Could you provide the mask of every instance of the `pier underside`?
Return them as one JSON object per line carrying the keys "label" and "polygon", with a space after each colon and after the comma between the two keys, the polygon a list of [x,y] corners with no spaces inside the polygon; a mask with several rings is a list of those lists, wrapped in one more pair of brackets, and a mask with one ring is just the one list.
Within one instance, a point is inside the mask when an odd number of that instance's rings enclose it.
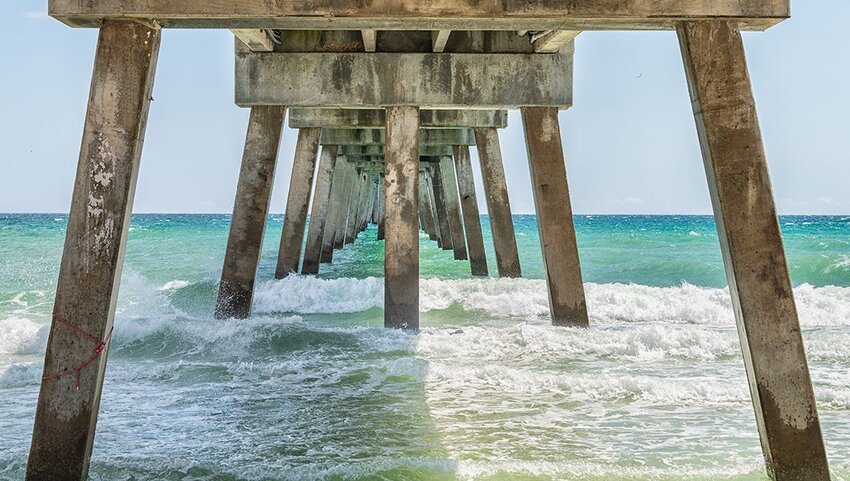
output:
{"label": "pier underside", "polygon": [[285,114],[289,108],[289,127],[298,130],[276,276],[315,275],[372,223],[385,243],[385,326],[416,331],[419,327],[419,231],[462,262],[469,262],[471,276],[488,276],[470,151],[478,153],[499,277],[522,276],[498,131],[507,125],[506,109],[521,109],[553,325],[588,328],[589,322],[571,206],[558,112],[571,106],[575,38],[583,30],[677,30],[684,63],[760,437],[768,472],[777,481],[829,480],[828,465],[791,286],[740,31],[766,29],[790,16],[789,0],[609,0],[555,1],[391,0],[290,2],[259,0],[232,2],[189,0],[49,0],[49,14],[71,26],[101,29],[39,401],[27,476],[31,480],[82,480],[87,478],[122,264],[162,27],[231,29],[235,36],[235,102],[252,108],[215,314],[216,318],[248,318]]}

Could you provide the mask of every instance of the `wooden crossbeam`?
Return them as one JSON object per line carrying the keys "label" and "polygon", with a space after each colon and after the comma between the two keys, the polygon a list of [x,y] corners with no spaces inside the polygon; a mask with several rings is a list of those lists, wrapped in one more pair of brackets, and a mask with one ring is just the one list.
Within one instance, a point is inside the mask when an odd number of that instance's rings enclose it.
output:
{"label": "wooden crossbeam", "polygon": [[631,30],[674,29],[677,22],[696,19],[719,18],[738,21],[741,28],[761,31],[790,16],[790,0],[670,0],[660,1],[638,0],[585,0],[581,1],[551,0],[531,2],[524,0],[444,0],[440,1],[376,0],[365,2],[352,2],[348,0],[284,1],[253,0],[227,1],[192,0],[49,0],[49,14],[72,26],[97,28],[105,18],[156,20],[164,27],[193,28],[255,28],[349,30],[375,29],[386,30],[608,30],[612,29]]}
{"label": "wooden crossbeam", "polygon": [[396,105],[413,105],[428,109],[507,109],[525,106],[549,106],[568,108],[572,102],[572,52],[544,55],[509,54],[357,53],[256,53],[248,51],[236,53],[236,103],[241,106],[262,105],[285,105],[291,107],[358,108],[378,108]]}
{"label": "wooden crossbeam", "polygon": [[[336,128],[385,128],[385,111],[381,109],[337,109],[297,108],[289,110],[289,126],[294,129],[315,127]],[[479,128],[507,128],[507,111],[503,110],[420,110],[420,128],[456,128],[460,127]]]}

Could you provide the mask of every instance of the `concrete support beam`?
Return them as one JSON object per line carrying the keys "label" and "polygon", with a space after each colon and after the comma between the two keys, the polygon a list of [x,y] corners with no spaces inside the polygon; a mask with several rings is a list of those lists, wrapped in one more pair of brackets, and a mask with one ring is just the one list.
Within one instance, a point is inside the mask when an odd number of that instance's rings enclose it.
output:
{"label": "concrete support beam", "polygon": [[306,275],[318,274],[321,258],[325,232],[331,200],[332,181],[334,173],[338,146],[324,146],[321,153],[311,208],[311,214],[301,273]]}
{"label": "concrete support beam", "polygon": [[417,217],[418,206],[419,148],[419,113],[416,107],[401,106],[387,108],[387,150],[385,184],[386,193],[385,260],[385,327],[411,329],[419,329],[419,241]]}
{"label": "concrete support beam", "polygon": [[303,244],[308,208],[310,201],[321,129],[312,128],[299,130],[290,179],[289,191],[285,211],[283,228],[275,274],[276,279],[281,279],[292,273],[297,273]]}
{"label": "concrete support beam", "polygon": [[715,17],[729,19],[744,28],[762,30],[790,16],[790,0],[725,0],[621,1],[601,0],[528,2],[524,0],[511,0],[483,3],[477,0],[414,2],[403,0],[390,0],[355,3],[345,0],[324,0],[313,2],[270,2],[266,0],[242,0],[238,2],[199,0],[101,0],[95,1],[65,0],[49,0],[49,11],[52,16],[74,27],[94,27],[104,18],[159,19],[165,27],[186,28],[270,28],[296,30],[355,30],[368,29],[393,30],[564,30],[671,30],[677,21]]}
{"label": "concrete support beam", "polygon": [[538,225],[549,297],[549,302],[553,325],[586,328],[589,324],[568,187],[557,109],[551,108],[523,108],[522,113]]}
{"label": "concrete support beam", "polygon": [[365,52],[376,52],[377,34],[377,30],[373,29],[361,29],[361,34]]}
{"label": "concrete support beam", "polygon": [[339,223],[340,213],[342,209],[343,200],[345,163],[347,162],[344,156],[338,156],[335,160],[331,185],[331,198],[329,207],[327,220],[323,235],[321,254],[321,263],[332,263],[333,259],[334,244],[334,240],[337,230],[340,229]]}
{"label": "concrete support beam", "polygon": [[26,476],[26,480],[87,480],[110,338],[149,106],[161,35],[158,27],[132,22],[109,22],[103,24],[98,41],[87,111],[53,312]]}
{"label": "concrete support beam", "polygon": [[[478,109],[501,109],[525,106],[551,106],[566,108],[572,105],[572,80],[573,58],[572,52],[543,55],[513,54],[413,53],[259,53],[239,50],[236,55],[236,103],[241,106],[262,105],[284,105],[298,107],[377,108],[397,104],[418,104],[430,109],[459,109],[473,106]],[[334,72],[334,75],[316,75],[316,72]]]}
{"label": "concrete support beam", "polygon": [[232,33],[252,51],[259,52],[272,52],[274,49],[274,43],[266,30],[260,29],[233,29]]}
{"label": "concrete support beam", "polygon": [[444,52],[447,43],[452,30],[437,30],[432,32],[432,51],[435,53],[440,53]]}
{"label": "concrete support beam", "polygon": [[219,319],[230,318],[246,318],[250,315],[256,274],[262,246],[285,112],[285,108],[279,107],[252,108],[245,145],[223,268],[215,309],[215,317]]}
{"label": "concrete support beam", "polygon": [[[384,129],[326,129],[322,133],[321,141],[322,145],[369,146],[382,146],[386,144],[386,135]],[[475,139],[470,129],[460,128],[456,129],[442,129],[420,130],[419,135],[419,147],[455,145],[475,145]]]}
{"label": "concrete support beam", "polygon": [[[384,128],[385,122],[385,111],[381,109],[337,109],[302,108],[289,110],[289,128],[305,128],[312,127],[335,128]],[[503,128],[507,127],[507,111],[503,110],[420,110],[420,125],[421,129],[442,128],[467,128],[482,127]]]}
{"label": "concrete support beam", "polygon": [[448,212],[447,202],[445,193],[444,180],[442,174],[442,170],[438,163],[431,171],[431,178],[436,211],[440,234],[438,238],[438,246],[444,250],[453,250],[453,240]]}
{"label": "concrete support beam", "polygon": [[769,475],[776,481],[807,480],[830,480],[830,475],[791,283],[788,272],[761,133],[741,36],[733,21],[696,21],[680,24],[678,31],[712,201],[759,432]]}
{"label": "concrete support beam", "polygon": [[[359,157],[370,156],[378,158],[382,158],[385,153],[383,145],[376,145],[344,145],[340,147],[340,152],[345,155],[355,157]],[[430,146],[420,145],[420,156],[438,156],[453,155],[453,151],[452,147],[447,145],[441,146]]]}
{"label": "concrete support beam", "polygon": [[457,181],[463,215],[471,272],[473,276],[488,276],[488,270],[479,213],[469,149],[465,146],[455,146],[454,151],[454,160],[457,177]]}
{"label": "concrete support beam", "polygon": [[552,30],[543,33],[533,39],[533,47],[535,52],[540,53],[555,53],[560,51],[573,41],[580,31],[570,30]]}
{"label": "concrete support beam", "polygon": [[446,202],[449,225],[451,231],[453,252],[455,260],[464,260],[468,259],[463,225],[461,219],[460,204],[454,165],[453,161],[451,157],[446,156],[441,158],[439,165]]}
{"label": "concrete support beam", "polygon": [[474,129],[479,155],[488,210],[496,256],[498,269],[500,277],[518,277],[522,276],[505,176],[497,129]]}

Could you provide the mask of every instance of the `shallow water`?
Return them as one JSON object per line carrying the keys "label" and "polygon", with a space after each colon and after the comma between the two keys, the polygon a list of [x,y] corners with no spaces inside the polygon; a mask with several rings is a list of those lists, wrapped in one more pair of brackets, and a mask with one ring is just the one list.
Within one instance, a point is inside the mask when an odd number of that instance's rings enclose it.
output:
{"label": "shallow water", "polygon": [[[421,333],[414,335],[382,329],[382,248],[373,228],[335,257],[336,262],[319,277],[272,280],[281,216],[271,216],[262,258],[252,320],[215,322],[211,315],[230,216],[144,215],[133,217],[90,479],[125,480],[371,480],[766,479],[713,221],[707,216],[578,216],[576,221],[592,326],[588,331],[550,327],[535,220],[530,216],[515,216],[524,280],[469,279],[467,266],[422,237]],[[0,215],[0,480],[23,478],[66,219],[58,215]],[[834,479],[850,479],[850,298],[850,219],[838,217],[782,217],[781,223]],[[485,216],[484,230],[491,272],[495,272],[495,258]]]}

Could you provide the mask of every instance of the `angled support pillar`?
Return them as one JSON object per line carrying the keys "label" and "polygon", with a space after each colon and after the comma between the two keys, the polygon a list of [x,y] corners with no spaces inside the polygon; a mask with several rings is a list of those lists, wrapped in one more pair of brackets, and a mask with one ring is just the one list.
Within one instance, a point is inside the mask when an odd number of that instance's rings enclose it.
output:
{"label": "angled support pillar", "polygon": [[454,146],[454,159],[457,176],[457,181],[463,215],[472,276],[488,276],[488,270],[481,226],[469,149],[467,146]]}
{"label": "angled support pillar", "polygon": [[[26,476],[26,480],[87,480],[110,338],[147,118],[160,42],[159,26],[130,22],[105,21],[101,26],[76,177],[45,359]],[[89,362],[93,352],[101,353]]]}
{"label": "angled support pillar", "polygon": [[335,159],[332,179],[331,184],[331,196],[327,219],[323,235],[321,254],[321,263],[332,263],[333,259],[334,244],[334,240],[337,230],[340,228],[338,223],[343,201],[343,180],[344,164],[348,162],[345,157],[338,155]]}
{"label": "angled support pillar", "polygon": [[419,241],[417,217],[418,208],[419,166],[419,108],[407,106],[387,107],[386,116],[386,155],[385,178],[386,197],[385,256],[385,327],[415,330],[419,328]]}
{"label": "angled support pillar", "polygon": [[444,250],[453,250],[451,229],[449,221],[447,203],[441,170],[438,165],[432,169],[431,174],[432,185],[435,202],[436,211],[440,234],[438,238],[438,246]]}
{"label": "angled support pillar", "polygon": [[353,168],[350,163],[346,159],[343,163],[342,175],[343,179],[342,202],[337,225],[337,229],[334,241],[334,248],[338,250],[343,248],[345,244],[346,234],[348,227],[349,217],[354,191],[354,175]]}
{"label": "angled support pillar", "polygon": [[419,193],[422,229],[428,234],[431,240],[435,240],[434,231],[434,213],[430,201],[430,197],[428,193],[428,185],[426,177],[426,170],[420,170],[419,189]]}
{"label": "angled support pillar", "polygon": [[385,204],[386,200],[385,195],[385,175],[381,173],[378,180],[378,193],[379,199],[377,228],[377,240],[385,240]]}
{"label": "angled support pillar", "polygon": [[250,315],[255,281],[265,228],[285,111],[283,107],[259,107],[252,107],[239,178],[222,274],[215,309],[215,318],[245,318]]}
{"label": "angled support pillar", "polygon": [[500,277],[522,277],[521,269],[505,176],[499,141],[498,133],[495,128],[474,128],[481,167],[482,175],[498,268]]}
{"label": "angled support pillar", "polygon": [[278,280],[298,271],[304,237],[308,207],[309,206],[321,130],[320,128],[306,128],[299,131],[293,162],[278,258],[275,275]]}
{"label": "angled support pillar", "polygon": [[740,32],[733,21],[688,21],[677,26],[722,252],[767,470],[772,479],[779,481],[806,480],[830,480],[830,475],[791,283],[788,272],[761,133]]}
{"label": "angled support pillar", "polygon": [[560,132],[557,107],[526,107],[521,109],[528,154],[536,212],[548,289],[550,310],[553,324],[557,326],[587,327],[589,323],[572,214]]}
{"label": "angled support pillar", "polygon": [[453,252],[455,260],[467,260],[466,241],[461,216],[459,201],[459,197],[454,164],[451,157],[445,156],[440,158],[439,167],[441,174],[445,197],[449,224],[451,231]]}
{"label": "angled support pillar", "polygon": [[432,232],[429,238],[437,243],[438,247],[442,247],[441,233],[440,228],[439,218],[437,211],[436,199],[434,193],[433,179],[429,169],[425,169],[424,172],[427,190],[426,194],[431,212],[431,218]]}
{"label": "angled support pillar", "polygon": [[355,242],[358,232],[358,216],[361,208],[364,186],[361,173],[355,167],[352,174],[352,183],[353,187],[352,194],[352,200],[348,216],[345,239],[345,244],[350,244]]}
{"label": "angled support pillar", "polygon": [[303,263],[301,272],[306,275],[311,274],[318,274],[321,259],[324,235],[326,228],[331,197],[332,182],[337,155],[338,146],[323,146],[319,163],[315,189],[313,196],[310,219]]}

